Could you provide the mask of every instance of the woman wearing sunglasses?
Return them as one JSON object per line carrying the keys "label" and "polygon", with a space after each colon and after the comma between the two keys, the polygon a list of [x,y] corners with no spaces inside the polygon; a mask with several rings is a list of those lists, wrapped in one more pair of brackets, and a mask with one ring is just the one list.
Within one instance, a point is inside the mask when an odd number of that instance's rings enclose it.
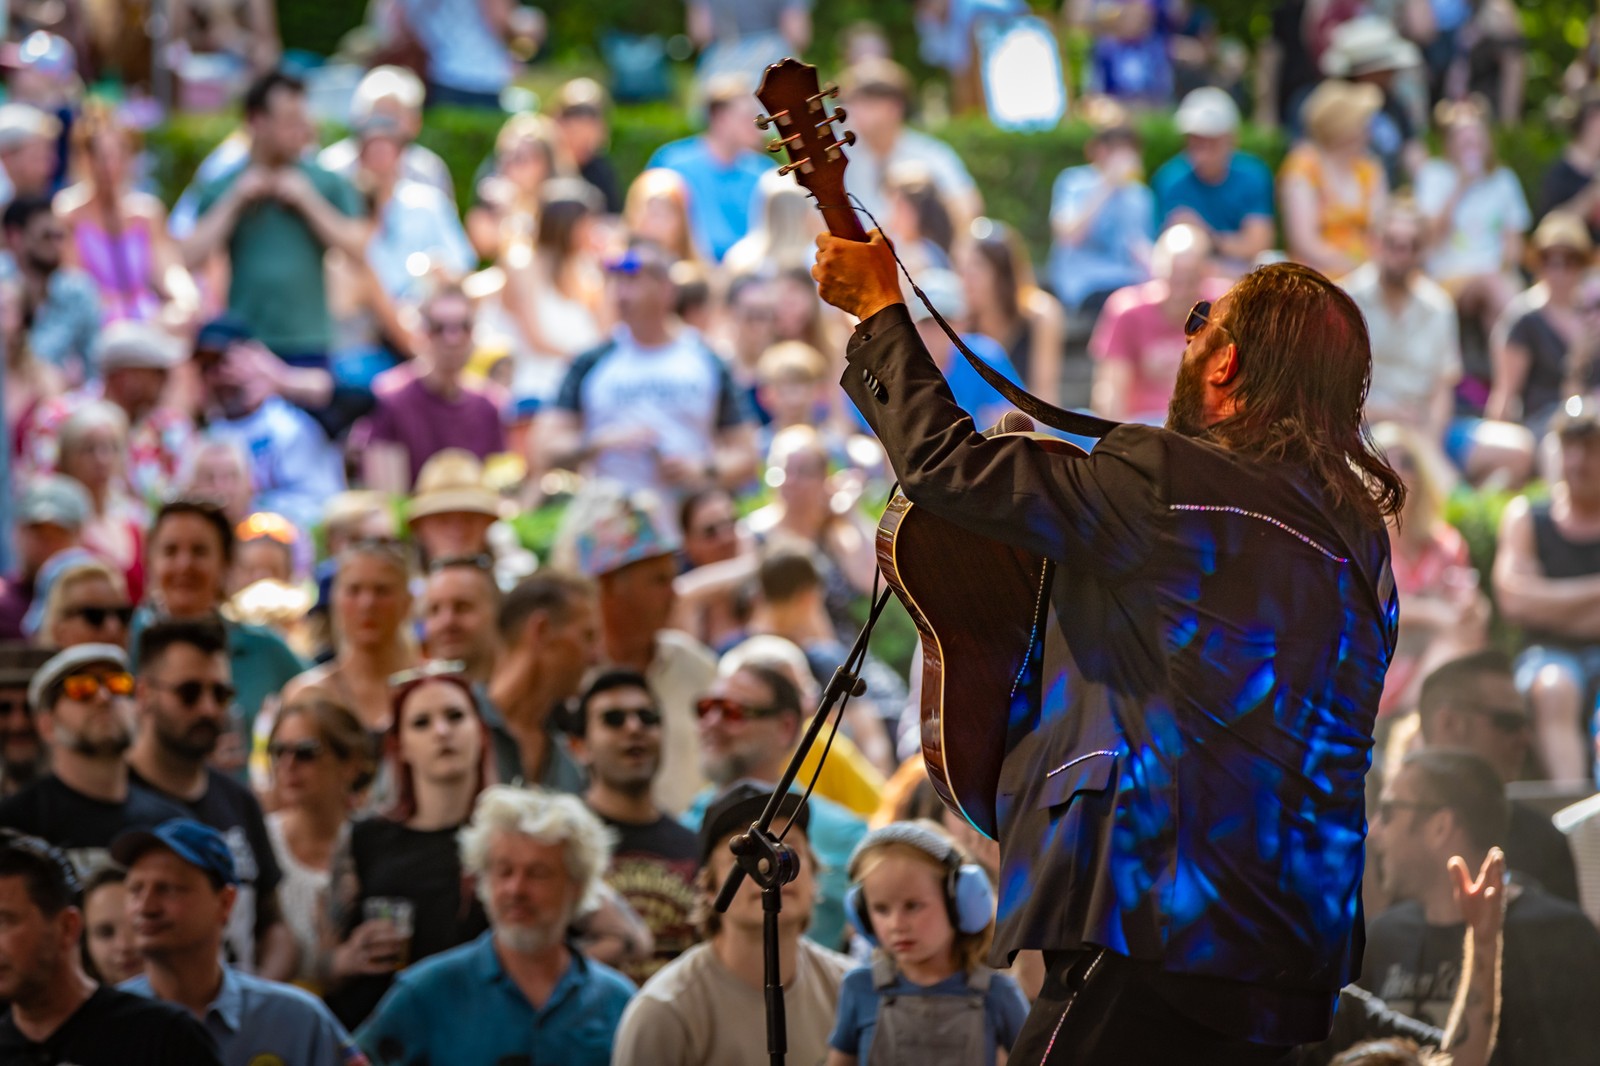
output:
{"label": "woman wearing sunglasses", "polygon": [[331,871],[335,854],[347,846],[351,816],[376,768],[376,745],[351,710],[327,700],[312,698],[290,702],[279,712],[267,745],[273,792],[280,806],[266,818],[267,828],[283,877],[278,886],[280,907],[300,947],[301,959],[297,982],[315,987],[318,959],[332,935],[329,925]]}
{"label": "woman wearing sunglasses", "polygon": [[470,686],[461,676],[422,668],[393,688],[391,723],[384,737],[384,759],[390,763],[395,781],[394,800],[383,814],[358,820],[351,827],[347,845],[335,859],[332,926],[341,941],[324,955],[328,983],[327,1002],[352,1031],[376,1006],[398,970],[425,957],[469,941],[488,928],[482,908],[463,877],[457,842],[458,831],[468,820],[479,792],[493,780],[493,756],[486,726],[478,716]]}
{"label": "woman wearing sunglasses", "polygon": [[68,565],[55,576],[49,587],[39,631],[39,641],[49,647],[62,649],[82,644],[103,643],[126,648],[129,628],[134,610],[121,575],[99,560],[84,559]]}

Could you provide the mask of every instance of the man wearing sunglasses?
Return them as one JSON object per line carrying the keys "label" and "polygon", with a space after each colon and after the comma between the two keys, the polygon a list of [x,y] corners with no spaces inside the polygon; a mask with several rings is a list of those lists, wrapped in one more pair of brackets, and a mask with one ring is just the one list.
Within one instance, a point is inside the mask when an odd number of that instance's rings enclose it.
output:
{"label": "man wearing sunglasses", "polygon": [[583,692],[573,717],[572,749],[575,760],[587,771],[590,782],[583,802],[616,834],[617,842],[604,878],[648,923],[655,945],[654,956],[639,963],[621,965],[622,971],[638,985],[696,942],[694,877],[699,865],[699,842],[696,834],[661,810],[652,797],[652,788],[661,764],[663,715],[644,675],[630,670],[613,669],[600,673]]}
{"label": "man wearing sunglasses", "polygon": [[[814,272],[823,298],[862,320],[849,344],[842,385],[879,436],[910,502],[968,532],[1054,563],[1036,642],[1015,690],[993,694],[1007,728],[996,806],[1001,859],[999,915],[991,962],[1004,965],[1017,950],[1041,949],[1051,961],[1044,986],[1009,1058],[1013,1066],[1181,1061],[1194,1066],[1279,1063],[1292,1046],[1326,1038],[1339,990],[1359,969],[1364,783],[1379,698],[1397,635],[1398,606],[1385,521],[1404,505],[1404,483],[1362,435],[1361,415],[1372,358],[1361,311],[1328,278],[1295,263],[1255,269],[1215,302],[1192,309],[1165,426],[1115,425],[1088,455],[1069,455],[1024,436],[982,437],[956,404],[919,338],[901,296],[896,263],[881,234],[859,243],[822,235]],[[1045,589],[1002,591],[1025,613]]]}
{"label": "man wearing sunglasses", "polygon": [[36,836],[66,851],[81,872],[103,863],[112,840],[127,828],[149,828],[171,817],[183,817],[183,808],[131,780],[126,758],[135,733],[134,683],[126,653],[115,645],[84,644],[57,653],[36,672],[27,692],[39,733],[49,751],[50,772],[0,804],[0,826]]}
{"label": "man wearing sunglasses", "polygon": [[235,697],[226,633],[216,621],[165,619],[153,623],[142,632],[136,698],[140,729],[128,757],[132,781],[185,808],[187,816],[216,830],[231,850],[237,875],[238,899],[231,912],[224,941],[228,962],[242,971],[284,981],[295,974],[299,950],[279,907],[277,889],[281,876],[259,802],[246,785],[207,764],[221,737],[232,729]]}
{"label": "man wearing sunglasses", "polygon": [[[1532,714],[1525,698],[1516,688],[1510,659],[1497,650],[1487,650],[1448,661],[1431,672],[1422,682],[1418,703],[1421,735],[1425,748],[1468,751],[1489,762],[1505,783],[1523,778],[1534,735]],[[1566,837],[1548,817],[1531,807],[1513,801],[1509,803],[1509,830],[1504,845],[1509,870],[1525,880],[1532,880],[1554,896],[1576,904],[1579,900],[1576,866]]]}
{"label": "man wearing sunglasses", "polygon": [[370,488],[399,496],[410,492],[426,460],[447,448],[461,448],[481,460],[507,449],[501,413],[504,404],[487,389],[462,379],[474,349],[474,312],[471,300],[458,285],[441,285],[418,307],[427,341],[426,359],[419,368],[399,372],[410,380],[378,394],[375,408],[355,440],[361,450],[365,481]]}

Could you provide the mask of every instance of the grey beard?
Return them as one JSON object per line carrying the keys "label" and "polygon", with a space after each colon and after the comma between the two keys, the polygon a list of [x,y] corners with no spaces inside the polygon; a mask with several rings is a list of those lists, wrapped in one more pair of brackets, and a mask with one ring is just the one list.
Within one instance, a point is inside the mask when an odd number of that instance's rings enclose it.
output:
{"label": "grey beard", "polygon": [[123,756],[132,746],[133,738],[131,732],[125,731],[115,738],[96,741],[89,740],[84,735],[72,732],[59,724],[55,730],[54,743],[86,758],[110,758]]}
{"label": "grey beard", "polygon": [[537,954],[561,942],[564,932],[562,928],[545,928],[520,925],[495,925],[494,936],[509,951],[519,954]]}
{"label": "grey beard", "polygon": [[703,758],[703,771],[707,779],[720,788],[728,786],[734,782],[750,776],[758,761],[746,753],[731,753],[718,756],[710,756]]}

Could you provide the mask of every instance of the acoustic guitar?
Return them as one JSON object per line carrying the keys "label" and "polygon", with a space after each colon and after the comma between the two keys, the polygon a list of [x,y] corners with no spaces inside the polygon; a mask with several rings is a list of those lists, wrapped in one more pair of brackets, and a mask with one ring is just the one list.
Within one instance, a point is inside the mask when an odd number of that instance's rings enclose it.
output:
{"label": "acoustic guitar", "polygon": [[[1052,562],[971,532],[913,504],[897,490],[878,525],[875,552],[881,572],[917,627],[923,654],[921,698],[921,745],[929,778],[946,805],[991,839],[997,837],[996,792],[1015,700],[1038,701],[1037,680],[1028,669],[1043,638],[1053,567]],[[778,134],[768,150],[787,152],[789,159],[779,173],[792,173],[817,202],[831,234],[862,242],[868,238],[845,194],[845,146],[855,143],[853,133],[836,136],[832,124],[846,118],[844,109],[825,106],[838,89],[821,89],[815,68],[790,58],[768,67],[756,94],[766,111],[756,122]],[[992,433],[1027,432],[1043,448],[1081,456],[1082,450],[1067,442],[1031,433],[1033,421],[1018,413],[1008,413]]]}

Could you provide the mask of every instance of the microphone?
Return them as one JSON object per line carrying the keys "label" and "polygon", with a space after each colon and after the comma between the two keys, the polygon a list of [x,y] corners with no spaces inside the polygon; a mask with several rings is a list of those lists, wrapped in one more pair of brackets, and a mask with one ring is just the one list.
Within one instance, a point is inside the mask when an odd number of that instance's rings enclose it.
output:
{"label": "microphone", "polygon": [[1034,420],[1018,411],[1005,411],[996,425],[985,431],[983,435],[990,438],[1010,434],[1035,432],[1036,426]]}

